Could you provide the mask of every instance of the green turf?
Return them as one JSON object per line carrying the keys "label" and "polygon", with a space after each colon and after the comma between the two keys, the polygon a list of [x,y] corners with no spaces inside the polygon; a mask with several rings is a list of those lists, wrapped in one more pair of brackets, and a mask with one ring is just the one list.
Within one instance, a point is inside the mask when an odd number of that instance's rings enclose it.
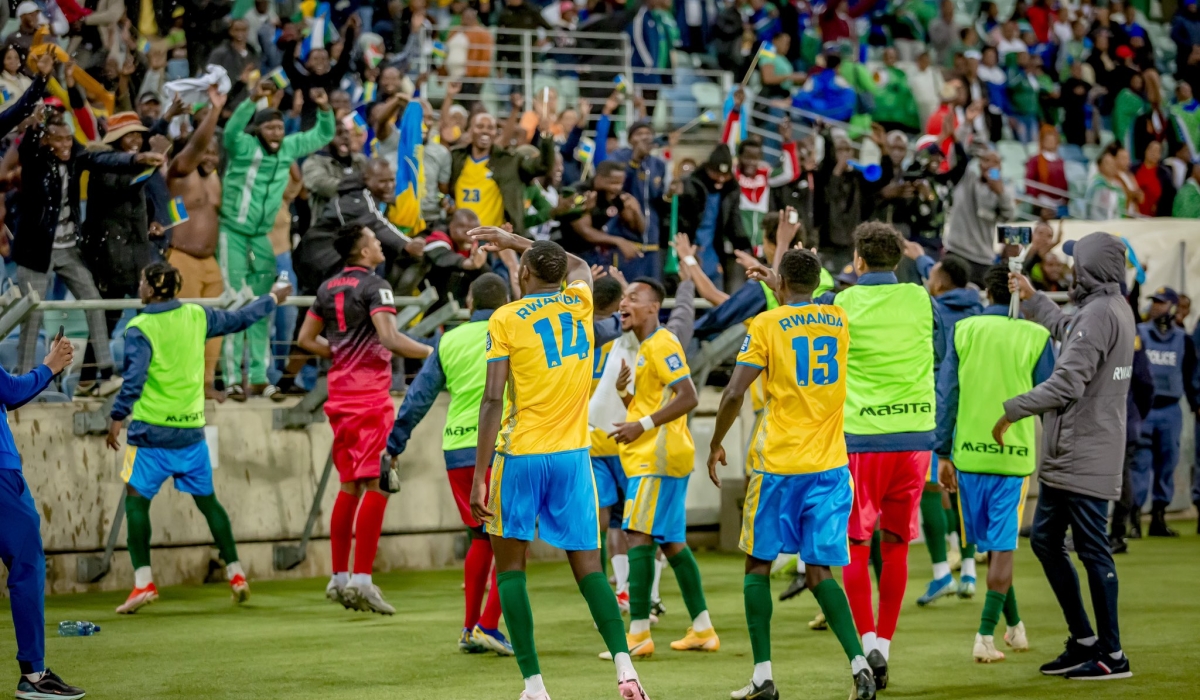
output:
{"label": "green turf", "polygon": [[[451,571],[397,572],[375,577],[400,614],[390,618],[347,612],[323,600],[324,581],[254,582],[254,597],[242,608],[233,608],[224,585],[166,588],[160,602],[129,618],[112,613],[124,594],[110,593],[52,597],[47,602],[48,635],[62,619],[88,619],[104,626],[96,638],[49,638],[49,665],[95,698],[150,699],[193,698],[384,699],[435,698],[439,700],[516,699],[523,687],[514,661],[490,655],[464,656],[454,646],[461,623],[460,574]],[[947,598],[924,610],[915,605],[930,572],[924,547],[914,546],[908,595],[892,650],[892,684],[881,698],[1192,698],[1200,655],[1197,643],[1200,618],[1198,536],[1188,535],[1178,541],[1146,540],[1132,542],[1131,553],[1120,557],[1122,632],[1136,677],[1125,682],[1083,683],[1039,676],[1037,666],[1059,653],[1066,628],[1039,566],[1024,542],[1018,556],[1015,585],[1033,650],[989,667],[972,663],[971,650],[984,590],[971,602]],[[752,665],[742,606],[742,558],[705,553],[700,559],[713,620],[724,644],[719,654],[672,653],[667,644],[687,628],[678,591],[668,571],[662,586],[669,612],[655,631],[659,654],[637,666],[654,700],[724,698],[748,679]],[[603,648],[565,563],[533,563],[529,577],[542,668],[548,690],[555,700],[616,698],[612,665],[595,658]],[[849,668],[831,632],[812,632],[805,626],[818,610],[808,593],[795,601],[774,605],[774,673],[784,698],[846,698]],[[13,658],[12,624],[6,615],[0,625],[0,657]],[[1192,522],[1176,526],[1194,532]]]}

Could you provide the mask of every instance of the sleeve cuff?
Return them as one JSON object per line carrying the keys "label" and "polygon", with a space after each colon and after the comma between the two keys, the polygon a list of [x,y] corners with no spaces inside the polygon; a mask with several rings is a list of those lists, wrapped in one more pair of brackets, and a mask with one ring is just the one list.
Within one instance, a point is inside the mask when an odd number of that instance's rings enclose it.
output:
{"label": "sleeve cuff", "polygon": [[765,368],[764,366],[753,363],[741,361],[737,361],[735,364],[749,367],[760,370]]}

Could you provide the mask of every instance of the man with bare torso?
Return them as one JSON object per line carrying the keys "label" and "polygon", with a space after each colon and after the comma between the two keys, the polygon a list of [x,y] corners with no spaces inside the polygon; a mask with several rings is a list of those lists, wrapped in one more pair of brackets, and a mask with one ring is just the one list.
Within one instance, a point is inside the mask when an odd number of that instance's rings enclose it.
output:
{"label": "man with bare torso", "polygon": [[[189,218],[174,227],[168,257],[169,262],[182,274],[182,286],[178,294],[180,298],[211,298],[220,296],[224,289],[222,272],[215,255],[217,249],[219,212],[222,199],[222,186],[217,172],[220,158],[218,141],[213,138],[218,119],[227,97],[212,87],[207,91],[211,107],[185,147],[171,160],[167,175],[169,191],[173,197],[181,197]],[[217,393],[213,385],[216,365],[221,352],[221,337],[207,340],[205,346],[205,390],[207,398],[216,398]]]}

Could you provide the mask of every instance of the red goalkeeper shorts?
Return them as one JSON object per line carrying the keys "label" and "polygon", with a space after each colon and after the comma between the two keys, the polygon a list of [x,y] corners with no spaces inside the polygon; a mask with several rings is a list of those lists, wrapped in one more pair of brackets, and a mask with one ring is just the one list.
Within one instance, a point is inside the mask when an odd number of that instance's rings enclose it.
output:
{"label": "red goalkeeper shorts", "polygon": [[[474,466],[446,470],[455,502],[463,523],[470,528],[479,528],[483,524],[474,518],[471,513],[470,498],[473,481],[473,477],[475,470]],[[490,484],[490,477],[491,471],[489,467],[484,485]]]}
{"label": "red goalkeeper shorts", "polygon": [[908,542],[917,537],[918,531],[916,515],[929,468],[931,453],[925,451],[851,453],[848,458],[854,489],[854,501],[848,529],[848,537],[853,541],[866,541],[871,539],[877,520],[882,530],[898,535]]}
{"label": "red goalkeeper shorts", "polygon": [[363,479],[378,479],[381,475],[381,458],[394,423],[395,411],[389,394],[384,392],[378,396],[356,397],[352,400],[342,399],[336,402],[326,402],[324,409],[330,421],[333,432],[332,452],[334,464],[338,471],[340,482],[345,483]]}

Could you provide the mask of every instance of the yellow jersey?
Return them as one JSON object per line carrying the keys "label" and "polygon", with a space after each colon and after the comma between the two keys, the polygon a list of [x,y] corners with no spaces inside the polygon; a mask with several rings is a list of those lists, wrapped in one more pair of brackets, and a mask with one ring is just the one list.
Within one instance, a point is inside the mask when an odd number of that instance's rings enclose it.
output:
{"label": "yellow jersey", "polygon": [[[590,456],[607,457],[619,455],[619,447],[615,440],[608,436],[608,431],[599,427],[591,429],[591,447]],[[610,352],[615,340],[602,346],[596,351],[593,366],[593,372],[591,386],[591,395],[594,395],[603,373]]]}
{"label": "yellow jersey", "polygon": [[497,442],[497,452],[507,455],[549,454],[587,448],[589,444],[588,407],[592,369],[591,352],[593,341],[593,301],[591,288],[581,280],[568,285],[563,291],[531,295],[507,304],[494,312],[488,322],[486,355],[489,362],[508,359],[509,369],[506,390],[507,408]]}
{"label": "yellow jersey", "polygon": [[772,474],[816,473],[848,464],[843,424],[843,409],[846,398],[846,360],[849,343],[848,321],[844,310],[839,306],[806,304],[786,305],[759,314],[753,319],[737,359],[738,364],[762,369],[765,380],[766,396],[763,416],[757,425],[748,456],[748,468]]}
{"label": "yellow jersey", "polygon": [[502,226],[505,222],[503,203],[499,186],[494,180],[493,173],[489,168],[489,158],[476,161],[468,155],[455,185],[455,207],[472,211],[478,216],[481,226]]}
{"label": "yellow jersey", "polygon": [[[673,395],[672,386],[679,382],[690,378],[690,370],[686,362],[684,350],[675,335],[665,328],[660,327],[641,343],[634,368],[634,397],[628,408],[627,421],[634,422],[659,410],[669,402]],[[627,476],[661,476],[680,477],[690,475],[694,465],[695,446],[684,415],[675,420],[646,431],[635,441],[620,446],[621,461]]]}

